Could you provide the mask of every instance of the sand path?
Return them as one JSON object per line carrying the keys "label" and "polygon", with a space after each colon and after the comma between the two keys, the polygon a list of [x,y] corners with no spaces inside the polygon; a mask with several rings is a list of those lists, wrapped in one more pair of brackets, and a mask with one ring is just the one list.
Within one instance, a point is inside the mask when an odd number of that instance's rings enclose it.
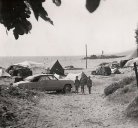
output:
{"label": "sand path", "polygon": [[[40,115],[37,127],[44,128],[48,128],[46,127],[53,128],[77,128],[75,127],[82,128],[132,128],[137,128],[138,124],[136,122],[126,118],[123,112],[125,109],[126,105],[122,104],[117,104],[109,102],[103,94],[104,87],[106,86],[105,82],[103,82],[99,77],[100,82],[95,84],[92,89],[92,94],[88,94],[88,91],[86,87],[86,94],[84,95],[80,94],[82,93],[77,94],[71,93],[73,94],[65,94],[67,95],[61,94],[46,94],[44,98],[40,100],[40,105],[39,103],[40,109]],[[106,81],[110,80],[107,77]]]}

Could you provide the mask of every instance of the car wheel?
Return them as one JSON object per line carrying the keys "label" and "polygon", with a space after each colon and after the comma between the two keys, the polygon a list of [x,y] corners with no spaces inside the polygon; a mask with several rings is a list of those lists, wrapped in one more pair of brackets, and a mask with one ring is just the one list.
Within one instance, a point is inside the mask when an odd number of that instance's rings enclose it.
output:
{"label": "car wheel", "polygon": [[66,93],[70,93],[71,91],[71,85],[65,85],[63,90],[65,94]]}

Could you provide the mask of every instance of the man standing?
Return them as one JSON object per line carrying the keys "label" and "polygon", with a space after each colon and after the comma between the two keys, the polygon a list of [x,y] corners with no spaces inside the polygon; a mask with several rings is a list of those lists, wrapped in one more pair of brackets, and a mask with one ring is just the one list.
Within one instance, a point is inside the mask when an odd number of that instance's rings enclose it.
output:
{"label": "man standing", "polygon": [[75,92],[78,93],[79,85],[80,87],[80,81],[78,80],[78,76],[76,76],[75,83],[74,82],[75,88]]}
{"label": "man standing", "polygon": [[82,94],[85,94],[84,89],[84,87],[87,83],[87,77],[85,73],[83,72],[82,71],[80,82],[81,90]]}
{"label": "man standing", "polygon": [[89,76],[87,81],[87,85],[89,93],[90,95],[91,93],[92,81],[90,78],[90,76]]}

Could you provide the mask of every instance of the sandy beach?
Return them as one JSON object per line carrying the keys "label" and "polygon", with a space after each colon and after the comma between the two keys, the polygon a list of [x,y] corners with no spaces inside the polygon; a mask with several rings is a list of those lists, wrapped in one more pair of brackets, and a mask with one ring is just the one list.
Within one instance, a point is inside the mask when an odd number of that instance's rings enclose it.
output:
{"label": "sandy beach", "polygon": [[[40,128],[75,128],[75,127],[82,128],[106,128],[104,127],[111,128],[136,128],[138,124],[137,121],[126,117],[124,113],[125,110],[128,105],[134,98],[137,94],[136,94],[138,91],[131,93],[133,92],[123,95],[118,95],[118,99],[116,98],[112,98],[112,96],[105,96],[104,93],[104,88],[114,81],[117,81],[124,78],[124,77],[134,75],[134,71],[130,69],[123,69],[121,70],[122,74],[115,74],[117,75],[112,74],[111,76],[91,76],[91,77],[93,81],[92,94],[88,94],[88,90],[86,86],[85,90],[85,94],[81,94],[81,92],[78,94],[73,93],[67,94],[50,93],[46,93],[44,97],[41,98],[38,105],[37,106],[40,113],[37,124],[36,126]],[[87,73],[89,73],[88,71],[87,69]]]}

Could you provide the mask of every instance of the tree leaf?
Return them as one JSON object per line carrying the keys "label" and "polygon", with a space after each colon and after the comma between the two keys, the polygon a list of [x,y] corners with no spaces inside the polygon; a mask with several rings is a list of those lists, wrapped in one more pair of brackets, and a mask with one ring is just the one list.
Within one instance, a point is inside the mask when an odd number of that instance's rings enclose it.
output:
{"label": "tree leaf", "polygon": [[100,0],[86,0],[86,6],[87,10],[91,13],[95,11],[98,7],[100,3]]}
{"label": "tree leaf", "polygon": [[53,2],[53,4],[54,2],[56,6],[60,6],[61,4],[61,0],[52,0]]}

